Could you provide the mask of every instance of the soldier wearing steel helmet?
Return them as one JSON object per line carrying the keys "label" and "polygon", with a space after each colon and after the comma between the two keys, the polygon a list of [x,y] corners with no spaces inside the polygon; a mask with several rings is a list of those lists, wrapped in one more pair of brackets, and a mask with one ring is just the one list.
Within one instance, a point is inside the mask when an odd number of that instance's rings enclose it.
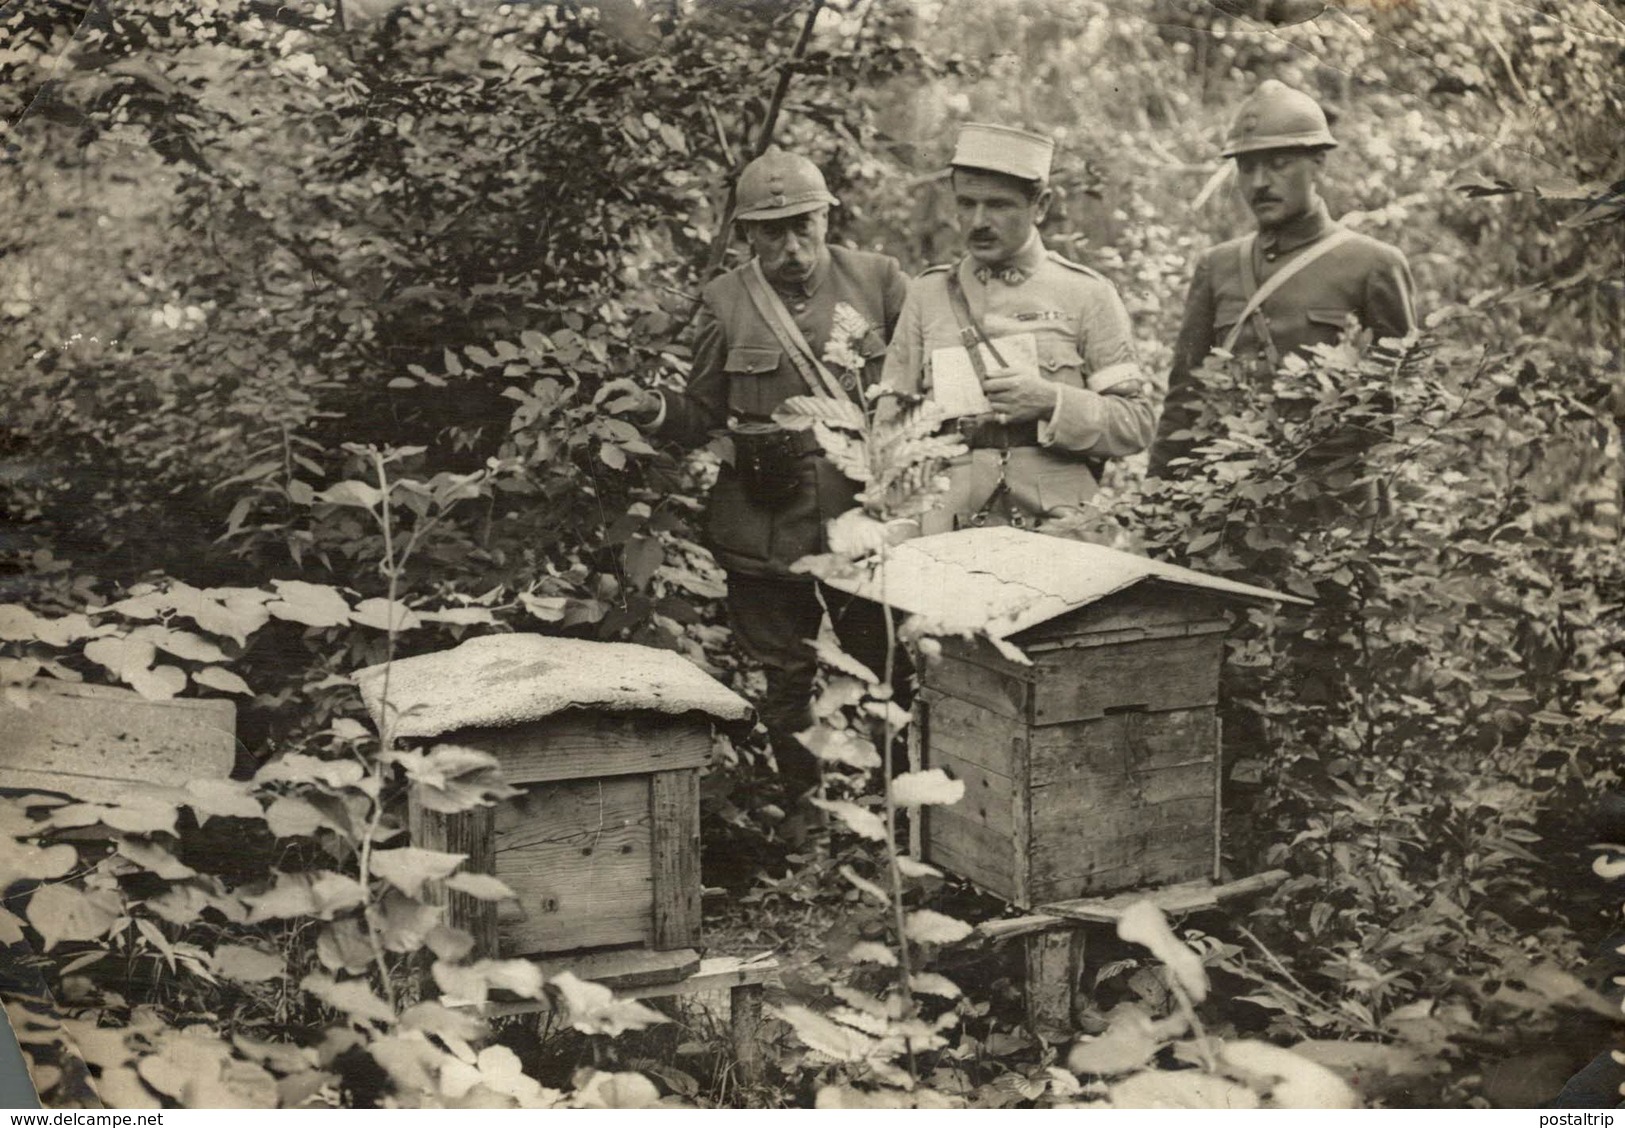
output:
{"label": "soldier wearing steel helmet", "polygon": [[[785,432],[771,423],[771,414],[787,398],[815,394],[807,353],[820,358],[831,335],[837,305],[851,306],[870,328],[855,350],[868,361],[860,382],[874,383],[907,291],[907,278],[894,258],[826,244],[830,208],[838,204],[814,162],[774,146],[745,166],[736,185],[736,221],[755,255],[752,260],[706,285],[686,392],[639,391],[630,409],[634,421],[657,437],[696,447],[717,433],[730,433],[734,450],[711,492],[707,527],[709,546],[728,575],[727,606],[737,642],[766,669],[767,690],[758,707],[783,772],[796,789],[811,788],[820,780],[815,760],[792,734],[808,728],[816,662],[807,640],[817,637],[824,611],[811,578],[789,572],[796,559],[825,550],[824,526],[853,505],[856,486],[822,456],[811,432]],[[826,590],[831,616],[844,648],[878,671],[884,660],[884,628],[871,606]],[[859,395],[858,380],[835,393]]]}
{"label": "soldier wearing steel helmet", "polygon": [[[1261,373],[1273,373],[1283,357],[1313,345],[1338,340],[1351,316],[1377,340],[1406,337],[1416,326],[1412,278],[1405,255],[1397,247],[1351,231],[1332,219],[1319,191],[1327,152],[1338,145],[1316,100],[1275,80],[1267,80],[1240,106],[1221,154],[1236,161],[1236,187],[1257,220],[1257,233],[1214,246],[1199,259],[1189,291],[1170,375],[1168,395],[1150,460],[1152,474],[1166,476],[1174,459],[1186,456],[1198,438],[1188,432],[1200,391],[1192,375],[1215,348],[1226,347],[1237,357],[1252,358]],[[1268,294],[1260,304],[1252,299],[1261,292]],[[1279,284],[1270,279],[1289,271]]]}
{"label": "soldier wearing steel helmet", "polygon": [[900,392],[928,392],[941,402],[964,401],[948,384],[966,384],[965,363],[986,400],[955,420],[971,451],[951,467],[949,496],[943,506],[920,522],[924,533],[985,524],[1035,526],[1075,516],[1094,493],[1104,460],[1143,451],[1153,432],[1155,418],[1146,381],[1135,354],[1128,314],[1113,284],[1102,275],[1046,249],[1038,229],[1053,200],[1048,181],[1055,143],[1047,137],[998,125],[966,123],[958,134],[951,166],[957,215],[968,253],[957,263],[928,269],[914,283],[886,360],[885,383]]}

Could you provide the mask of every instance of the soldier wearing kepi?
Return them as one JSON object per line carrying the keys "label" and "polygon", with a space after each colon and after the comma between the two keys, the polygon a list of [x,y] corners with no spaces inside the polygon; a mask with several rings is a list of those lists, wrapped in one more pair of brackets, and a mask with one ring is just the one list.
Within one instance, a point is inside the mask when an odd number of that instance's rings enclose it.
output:
{"label": "soldier wearing kepi", "polygon": [[1416,326],[1411,273],[1403,252],[1388,244],[1352,231],[1333,220],[1318,191],[1327,152],[1336,146],[1322,108],[1308,95],[1268,79],[1241,105],[1221,154],[1236,161],[1237,188],[1258,222],[1257,233],[1215,246],[1199,260],[1189,291],[1170,375],[1167,399],[1150,459],[1152,475],[1167,476],[1171,460],[1186,455],[1197,440],[1188,431],[1200,392],[1192,374],[1216,347],[1254,360],[1262,375],[1274,373],[1283,357],[1312,345],[1337,341],[1351,315],[1378,340],[1405,337]]}
{"label": "soldier wearing kepi", "polygon": [[[908,282],[895,258],[826,245],[829,209],[837,203],[813,162],[773,146],[745,167],[736,186],[736,218],[755,257],[705,286],[688,388],[683,394],[643,390],[630,410],[634,421],[660,438],[695,447],[726,428],[733,438],[734,458],[724,465],[709,500],[708,545],[728,574],[727,604],[736,639],[766,669],[767,689],[758,711],[770,734],[781,770],[797,790],[819,784],[818,762],[792,735],[808,727],[817,660],[806,640],[816,638],[824,614],[812,579],[789,571],[796,559],[825,550],[824,525],[854,505],[856,486],[822,456],[812,432],[785,432],[770,421],[773,410],[794,396],[863,394],[820,363],[839,304],[854,309],[871,328],[855,348],[867,360],[862,383],[877,381],[885,348],[903,304]],[[884,626],[872,606],[826,588],[833,624],[844,648],[878,672],[884,665]]]}
{"label": "soldier wearing kepi", "polygon": [[959,132],[951,164],[954,199],[967,253],[957,264],[930,268],[914,282],[885,362],[885,383],[902,392],[928,391],[955,419],[971,450],[951,468],[952,487],[945,505],[922,520],[923,534],[990,523],[1028,527],[1076,514],[1095,492],[1104,460],[1138,452],[1148,444],[1156,424],[1146,381],[1135,357],[1128,314],[1113,285],[1104,276],[1046,249],[1037,229],[1053,201],[1048,179],[1055,144],[1048,137],[997,125],[965,124]]}

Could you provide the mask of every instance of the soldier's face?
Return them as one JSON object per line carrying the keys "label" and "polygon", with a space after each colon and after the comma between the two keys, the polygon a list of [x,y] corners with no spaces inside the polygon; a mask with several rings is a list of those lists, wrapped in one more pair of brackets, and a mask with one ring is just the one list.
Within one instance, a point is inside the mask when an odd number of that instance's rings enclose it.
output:
{"label": "soldier's face", "polygon": [[744,225],[747,239],[759,262],[763,272],[772,283],[795,284],[804,282],[816,268],[827,237],[828,207],[822,207],[815,211],[778,219],[751,221]]}
{"label": "soldier's face", "polygon": [[1237,155],[1237,189],[1255,217],[1261,230],[1272,230],[1308,214],[1319,204],[1318,183],[1324,163],[1324,151],[1301,149],[1266,150]]}
{"label": "soldier's face", "polygon": [[1023,247],[1048,210],[1052,194],[1047,188],[1031,197],[1022,182],[1000,174],[967,169],[955,169],[953,178],[958,224],[970,255],[979,262],[990,265],[1001,263]]}

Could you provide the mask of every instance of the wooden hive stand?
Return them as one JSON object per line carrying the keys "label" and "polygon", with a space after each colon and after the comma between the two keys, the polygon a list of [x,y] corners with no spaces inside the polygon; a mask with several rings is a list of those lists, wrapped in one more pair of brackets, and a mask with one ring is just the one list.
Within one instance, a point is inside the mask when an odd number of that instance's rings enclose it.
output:
{"label": "wooden hive stand", "polygon": [[[476,750],[493,756],[519,795],[492,806],[447,816],[411,803],[407,821],[414,846],[469,855],[465,868],[501,878],[518,897],[497,905],[441,889],[452,923],[473,935],[479,957],[530,958],[556,973],[568,969],[638,997],[721,989],[733,991],[736,1030],[760,1010],[760,990],[773,962],[700,959],[699,778],[710,753],[714,725],[742,723],[752,715],[746,702],[676,653],[634,645],[517,634],[480,637],[450,650],[396,661],[389,670],[386,705],[384,666],[362,670],[357,680],[376,726],[392,717],[394,737],[403,743]],[[494,1004],[502,1014],[542,1009],[546,1004]]]}
{"label": "wooden hive stand", "polygon": [[[923,857],[1023,910],[1037,908],[1056,924],[1026,930],[1034,1015],[1048,1027],[1055,1015],[1046,983],[1081,969],[1082,931],[1074,924],[1095,900],[1121,891],[1172,886],[1190,895],[1213,898],[1220,870],[1220,798],[1222,771],[1217,705],[1225,635],[1237,602],[1307,602],[1095,545],[1007,528],[987,528],[922,537],[895,548],[887,565],[884,592],[894,607],[969,636],[943,639],[942,658],[922,671],[913,735],[923,764],[964,782],[966,795],[957,805],[924,808],[919,847]],[[874,573],[831,582],[860,596],[877,597],[881,579]]]}

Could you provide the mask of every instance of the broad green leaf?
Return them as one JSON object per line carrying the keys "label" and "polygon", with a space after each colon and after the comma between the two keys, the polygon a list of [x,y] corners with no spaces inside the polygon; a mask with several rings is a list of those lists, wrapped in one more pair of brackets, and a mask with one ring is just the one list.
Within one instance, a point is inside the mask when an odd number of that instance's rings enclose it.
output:
{"label": "broad green leaf", "polygon": [[1124,910],[1118,921],[1117,932],[1121,939],[1147,947],[1156,958],[1163,962],[1195,1004],[1207,998],[1209,987],[1208,977],[1200,956],[1175,936],[1161,910],[1150,900],[1140,900]]}
{"label": "broad green leaf", "polygon": [[117,844],[117,852],[143,868],[164,879],[175,880],[194,876],[196,871],[181,862],[167,850],[155,844],[141,840],[119,837]]}
{"label": "broad green leaf", "polygon": [[888,967],[899,966],[896,954],[886,945],[871,941],[861,941],[852,945],[847,954],[847,959],[854,963],[866,962]]}
{"label": "broad green leaf", "polygon": [[199,779],[187,781],[184,788],[190,798],[187,804],[192,808],[201,826],[211,817],[229,817],[256,818],[261,816],[262,810],[258,800],[250,793],[250,786],[246,781]]}
{"label": "broad green leaf", "polygon": [[1341,1109],[1358,1107],[1359,1102],[1352,1089],[1332,1071],[1290,1050],[1255,1040],[1228,1041],[1219,1050],[1219,1062],[1223,1068],[1256,1087],[1262,1084],[1272,1105],[1284,1108],[1317,1109]]}
{"label": "broad green leaf", "polygon": [[791,1027],[800,1041],[810,1049],[834,1061],[852,1063],[864,1061],[874,1050],[876,1042],[865,1034],[834,1022],[818,1013],[800,1005],[788,1005],[772,1009],[774,1013]]}
{"label": "broad green leaf", "polygon": [[29,900],[26,911],[27,920],[42,937],[44,950],[48,952],[60,942],[99,940],[115,927],[123,915],[123,905],[118,893],[109,890],[83,891],[71,885],[52,884],[39,887]]}
{"label": "broad green leaf", "polygon": [[295,838],[313,835],[320,828],[337,829],[322,811],[300,796],[280,796],[272,800],[265,812],[265,820],[270,831],[276,838]]}
{"label": "broad green leaf", "polygon": [[888,533],[886,524],[867,515],[860,509],[855,508],[847,511],[830,522],[827,529],[827,539],[830,552],[840,556],[858,559],[878,552],[888,544]]}
{"label": "broad green leaf", "polygon": [[253,690],[240,676],[231,671],[219,666],[211,666],[192,672],[192,680],[201,686],[227,693],[232,693],[247,696],[253,696]]}
{"label": "broad green leaf", "polygon": [[262,766],[255,775],[255,783],[274,782],[318,783],[337,790],[355,786],[365,773],[363,767],[353,760],[324,760],[298,753],[288,753]]}
{"label": "broad green leaf", "polygon": [[572,973],[565,972],[550,979],[548,984],[557,992],[567,1008],[570,1022],[577,1031],[588,1034],[617,1035],[627,1030],[640,1030],[668,1020],[665,1016],[634,1000],[617,999],[610,989],[599,984],[581,980]]}
{"label": "broad green leaf", "polygon": [[366,980],[356,979],[340,981],[321,973],[312,973],[301,980],[301,988],[332,1008],[343,1012],[353,1019],[389,1025],[393,1025],[396,1016],[385,1001],[378,997]]}
{"label": "broad green leaf", "polygon": [[1076,1073],[1104,1076],[1115,1076],[1143,1069],[1159,1051],[1163,1043],[1155,1034],[1151,1017],[1142,1008],[1129,1004],[1113,1010],[1107,1030],[1096,1037],[1080,1041],[1074,1045],[1067,1058],[1067,1067]]}
{"label": "broad green leaf", "polygon": [[885,890],[878,885],[862,877],[855,872],[850,865],[843,864],[839,870],[842,876],[856,888],[869,896],[882,905],[889,903],[889,898]]}
{"label": "broad green leaf", "polygon": [[85,656],[105,668],[120,680],[127,680],[131,674],[143,672],[151,667],[156,656],[156,649],[150,641],[134,638],[105,637],[92,640],[84,646]]}
{"label": "broad green leaf", "polygon": [[501,880],[488,874],[464,871],[450,875],[444,883],[446,889],[462,893],[483,901],[498,901],[516,899],[517,895]]}
{"label": "broad green leaf", "polygon": [[350,621],[351,614],[349,604],[337,590],[329,586],[297,581],[272,581],[280,598],[266,605],[266,610],[274,617],[318,628],[344,625]]}
{"label": "broad green leaf", "polygon": [[941,768],[933,768],[924,771],[902,773],[892,780],[893,799],[896,803],[906,806],[939,805],[950,805],[962,801],[965,791],[964,781],[949,778]]}
{"label": "broad green leaf", "polygon": [[812,799],[813,804],[833,814],[850,830],[861,837],[876,841],[883,841],[886,836],[885,825],[882,819],[869,809],[849,801],[834,801],[819,799]]}
{"label": "broad green leaf", "polygon": [[150,642],[157,649],[180,658],[198,662],[215,663],[224,661],[228,658],[217,645],[192,632],[154,625],[140,626],[131,631],[129,637]]}
{"label": "broad green leaf", "polygon": [[399,632],[417,629],[422,626],[422,620],[415,611],[398,601],[394,602],[380,598],[369,598],[358,604],[350,616],[353,623],[383,631],[393,630]]}
{"label": "broad green leaf", "polygon": [[1113,1108],[1201,1109],[1255,1109],[1259,1107],[1259,1098],[1251,1089],[1228,1080],[1197,1070],[1170,1071],[1161,1070],[1137,1073],[1111,1086],[1108,1092]]}
{"label": "broad green leaf", "polygon": [[144,698],[155,701],[169,700],[185,689],[188,675],[180,668],[168,665],[158,665],[146,670],[131,670],[124,675],[124,680]]}
{"label": "broad green leaf", "polygon": [[8,833],[0,833],[0,889],[8,889],[16,882],[27,880],[49,880],[65,876],[73,870],[78,860],[76,849],[68,844],[59,844],[43,847],[19,840]]}
{"label": "broad green leaf", "polygon": [[907,938],[917,943],[948,944],[955,943],[968,937],[973,931],[972,926],[955,918],[925,908],[908,913],[905,924]]}
{"label": "broad green leaf", "polygon": [[467,858],[467,854],[453,854],[410,847],[375,851],[372,856],[372,870],[375,875],[384,879],[410,897],[419,897],[426,881],[439,881],[448,876]]}
{"label": "broad green leaf", "polygon": [[660,1100],[658,1088],[639,1072],[594,1072],[579,1085],[571,1101],[573,1107],[594,1109],[640,1109],[654,1107]]}
{"label": "broad green leaf", "polygon": [[333,972],[346,972],[356,976],[365,973],[374,964],[375,954],[359,921],[352,917],[345,917],[325,925],[317,935],[317,957],[326,969]]}
{"label": "broad green leaf", "polygon": [[436,930],[443,927],[444,908],[429,905],[391,889],[381,899],[367,909],[368,916],[377,930],[385,950],[403,953],[415,952],[424,947]]}
{"label": "broad green leaf", "polygon": [[836,728],[825,725],[819,725],[796,736],[820,760],[847,765],[862,770],[867,770],[881,767],[882,760],[873,742],[844,728]]}
{"label": "broad green leaf", "polygon": [[383,499],[383,494],[376,486],[357,480],[345,480],[321,491],[316,492],[314,496],[316,500],[336,505],[358,507],[365,509],[375,509]]}
{"label": "broad green leaf", "polygon": [[914,878],[943,878],[943,872],[925,863],[919,861],[908,855],[900,855],[895,859],[899,870],[905,877]]}
{"label": "broad green leaf", "polygon": [[286,973],[283,957],[242,945],[223,943],[215,948],[210,966],[218,976],[243,982],[259,982],[283,977]]}
{"label": "broad green leaf", "polygon": [[942,975],[932,972],[914,972],[909,980],[911,990],[916,994],[927,994],[951,1000],[959,998],[963,993],[956,983]]}

